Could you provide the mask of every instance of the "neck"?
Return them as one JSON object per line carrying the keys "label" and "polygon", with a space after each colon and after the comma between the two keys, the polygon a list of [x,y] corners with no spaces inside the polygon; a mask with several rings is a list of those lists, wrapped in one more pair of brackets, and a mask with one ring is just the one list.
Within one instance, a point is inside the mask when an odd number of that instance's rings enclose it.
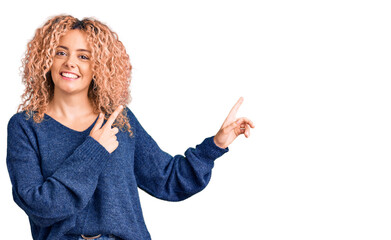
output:
{"label": "neck", "polygon": [[60,118],[67,119],[76,119],[90,114],[93,112],[93,108],[92,104],[87,95],[87,93],[73,94],[66,94],[56,91],[55,91],[52,99],[48,106],[47,113],[51,114]]}

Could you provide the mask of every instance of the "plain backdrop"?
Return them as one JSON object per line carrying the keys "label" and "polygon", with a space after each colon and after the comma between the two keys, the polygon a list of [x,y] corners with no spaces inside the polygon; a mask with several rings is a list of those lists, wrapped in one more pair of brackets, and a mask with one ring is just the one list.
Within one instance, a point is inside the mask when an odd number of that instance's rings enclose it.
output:
{"label": "plain backdrop", "polygon": [[21,96],[24,90],[20,73],[21,59],[36,29],[52,16],[59,14],[70,14],[78,18],[95,17],[116,31],[127,50],[133,67],[131,90],[133,100],[129,105],[144,127],[164,151],[173,155],[183,154],[188,147],[193,147],[217,132],[234,103],[243,95],[244,101],[237,115],[249,117],[256,125],[248,139],[241,135],[230,147],[230,151],[216,161],[210,184],[202,192],[182,202],[172,203],[156,199],[139,190],[145,219],[153,240],[191,240],[242,239],[277,240],[296,239],[304,240],[391,239],[391,93],[391,9],[389,1],[366,0],[290,1],[286,0],[258,1],[243,0],[233,1],[200,0],[196,1],[69,1],[7,1],[0,6],[1,37],[0,48],[1,87],[0,154],[3,160],[0,166],[0,229],[1,239],[32,239],[27,216],[13,201],[9,176],[6,168],[7,124],[21,102]]}

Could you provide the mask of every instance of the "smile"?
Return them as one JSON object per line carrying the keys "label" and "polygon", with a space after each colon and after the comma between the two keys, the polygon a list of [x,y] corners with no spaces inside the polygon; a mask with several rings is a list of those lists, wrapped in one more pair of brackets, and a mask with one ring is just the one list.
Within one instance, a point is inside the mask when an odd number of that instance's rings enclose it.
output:
{"label": "smile", "polygon": [[75,79],[79,78],[79,76],[75,74],[67,72],[61,72],[60,75],[67,78]]}

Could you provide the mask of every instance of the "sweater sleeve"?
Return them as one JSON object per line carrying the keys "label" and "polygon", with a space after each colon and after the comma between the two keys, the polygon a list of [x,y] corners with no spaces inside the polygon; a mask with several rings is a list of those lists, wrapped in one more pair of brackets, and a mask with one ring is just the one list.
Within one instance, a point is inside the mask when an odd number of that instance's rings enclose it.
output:
{"label": "sweater sleeve", "polygon": [[11,180],[14,199],[17,204],[24,210],[33,222],[40,226],[45,227],[50,226],[73,215],[79,211],[86,207],[96,188],[99,176],[102,170],[109,158],[110,153],[94,139],[88,135],[82,144],[75,149],[73,153],[69,156],[51,176],[44,179],[41,170],[37,144],[33,144],[36,140],[34,134],[25,123],[20,118],[12,117],[8,124],[7,151],[7,165]]}
{"label": "sweater sleeve", "polygon": [[228,152],[228,148],[224,149],[220,148],[214,143],[213,136],[207,138],[200,144],[193,148],[188,148],[185,152],[184,156],[180,155],[173,156],[161,150],[158,145],[144,129],[132,112],[128,108],[128,115],[133,126],[135,137],[135,174],[138,186],[148,193],[160,199],[171,201],[181,201],[191,196],[205,188],[211,177],[211,172],[214,165],[214,160]]}

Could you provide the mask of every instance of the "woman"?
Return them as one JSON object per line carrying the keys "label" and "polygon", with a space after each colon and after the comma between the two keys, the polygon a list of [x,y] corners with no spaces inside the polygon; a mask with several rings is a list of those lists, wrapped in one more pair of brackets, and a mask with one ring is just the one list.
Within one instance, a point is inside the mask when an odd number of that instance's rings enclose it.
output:
{"label": "woman", "polygon": [[235,115],[243,100],[241,97],[231,111],[216,135],[208,138],[194,148],[187,149],[185,156],[177,155],[173,157],[161,150],[140,124],[130,109],[125,105],[130,103],[129,89],[131,66],[124,47],[115,33],[99,21],[91,19],[79,20],[71,16],[56,16],[46,22],[43,27],[37,29],[35,36],[29,43],[23,63],[24,72],[23,79],[26,89],[22,96],[24,100],[8,124],[8,137],[7,164],[13,188],[14,201],[28,214],[30,222],[33,239],[150,239],[142,214],[137,191],[137,187],[158,198],[170,201],[178,201],[183,200],[200,191],[208,184],[215,159],[227,152],[228,147],[238,135],[243,134],[248,137],[254,125],[248,118],[236,119]]}

